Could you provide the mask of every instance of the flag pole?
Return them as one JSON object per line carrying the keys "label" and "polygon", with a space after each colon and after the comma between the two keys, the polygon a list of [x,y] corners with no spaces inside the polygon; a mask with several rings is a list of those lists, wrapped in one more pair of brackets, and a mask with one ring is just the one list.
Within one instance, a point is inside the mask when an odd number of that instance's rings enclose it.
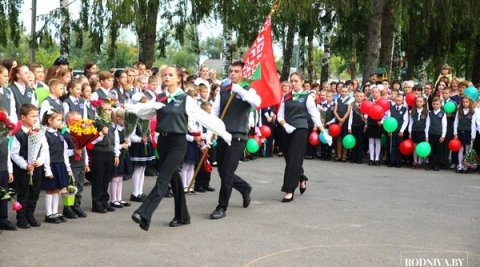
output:
{"label": "flag pole", "polygon": [[[200,170],[200,168],[203,168],[204,162],[207,156],[208,156],[209,148],[207,147],[203,153],[202,157],[201,157],[199,162],[195,171],[192,179],[188,186],[187,190],[190,191]],[[232,92],[221,114],[220,119],[223,121],[224,118],[228,109],[236,94],[235,92]],[[272,16],[280,7],[281,0],[274,0],[271,6],[271,9],[268,15],[268,16]],[[209,143],[211,143],[215,140],[216,136],[214,133],[211,138]]]}

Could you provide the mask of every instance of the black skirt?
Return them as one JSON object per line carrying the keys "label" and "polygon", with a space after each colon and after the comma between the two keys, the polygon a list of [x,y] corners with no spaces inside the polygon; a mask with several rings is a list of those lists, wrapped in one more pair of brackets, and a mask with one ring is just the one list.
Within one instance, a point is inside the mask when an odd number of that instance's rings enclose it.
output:
{"label": "black skirt", "polygon": [[458,131],[457,136],[458,134],[458,138],[462,144],[463,145],[470,145],[471,141],[471,131]]}
{"label": "black skirt", "polygon": [[59,162],[57,163],[50,163],[51,170],[53,175],[53,179],[50,179],[46,177],[43,177],[41,184],[41,189],[46,190],[59,190],[69,185],[69,176],[66,168],[66,164],[63,162]]}
{"label": "black skirt", "polygon": [[411,141],[412,139],[413,143],[417,144],[425,141],[425,132],[423,131],[412,131],[411,135],[412,135]]}
{"label": "black skirt", "polygon": [[380,126],[377,124],[368,124],[367,133],[368,138],[381,138],[382,130],[381,126]]}
{"label": "black skirt", "polygon": [[113,172],[113,177],[121,176],[125,175],[129,175],[133,174],[133,170],[132,163],[129,152],[128,150],[121,149],[121,153],[119,157],[119,164],[116,168],[115,166]]}
{"label": "black skirt", "polygon": [[129,146],[129,151],[131,162],[133,166],[148,166],[155,162],[155,158],[154,151],[151,142],[147,142],[146,144],[142,143],[132,143],[130,147]]}

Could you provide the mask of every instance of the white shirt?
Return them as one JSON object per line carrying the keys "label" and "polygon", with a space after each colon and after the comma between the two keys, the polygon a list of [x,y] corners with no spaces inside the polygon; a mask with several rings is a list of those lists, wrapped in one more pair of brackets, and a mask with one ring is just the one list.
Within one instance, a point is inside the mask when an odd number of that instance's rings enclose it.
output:
{"label": "white shirt", "polygon": [[[408,132],[411,133],[412,131],[414,120],[412,113],[413,114],[412,109],[410,112],[410,118],[408,128]],[[420,120],[423,112],[423,108],[416,108],[417,118],[418,122]],[[428,112],[427,115],[425,116],[428,116]]]}
{"label": "white shirt", "polygon": [[[66,166],[67,172],[71,172],[71,168],[69,158],[68,145],[64,139],[63,142],[63,148],[64,162]],[[45,168],[45,176],[48,177],[53,175],[50,168]],[[51,133],[57,133],[57,135],[60,135],[60,132],[57,130],[52,128],[48,128],[47,131]],[[48,157],[48,162],[45,162],[45,167],[47,164],[50,165],[50,157]],[[49,151],[48,141],[47,144],[47,151]]]}
{"label": "white shirt", "polygon": [[[403,122],[400,128],[400,132],[404,132],[408,125],[408,118],[409,120],[408,112],[408,108],[407,108],[403,115]],[[398,106],[394,105],[393,107],[398,110],[404,107],[403,104],[400,106]],[[388,113],[387,117],[391,117],[391,113],[389,109],[387,112]]]}
{"label": "white shirt", "polygon": [[[445,137],[446,133],[447,123],[447,118],[446,113],[445,113],[441,120],[442,126],[442,132],[441,137]],[[430,117],[427,113],[425,132],[426,138],[428,138],[429,131],[430,125]],[[429,111],[434,113],[434,115],[437,115],[441,110],[440,109],[431,111]]]}
{"label": "white shirt", "polygon": [[[310,115],[315,127],[321,126],[322,124],[320,118],[320,114],[317,108],[316,107],[315,100],[309,95],[307,98],[306,104],[307,110]],[[283,100],[282,101],[280,105],[279,111],[277,114],[278,122],[285,121],[285,104]],[[286,123],[288,123],[287,120]]]}
{"label": "white shirt", "polygon": [[[469,110],[469,109],[462,108],[464,109],[462,111],[458,110],[456,115],[455,118],[453,128],[454,135],[456,135],[458,134],[459,112],[463,112],[464,117],[465,116],[468,114]],[[472,113],[471,124],[471,139],[475,139],[476,135],[476,129],[475,122],[476,118],[475,116],[476,112],[475,111],[473,115]]]}
{"label": "white shirt", "polygon": [[9,99],[10,99],[10,114],[8,118],[12,123],[16,123],[18,122],[18,118],[17,114],[16,107],[15,99],[13,94],[10,89],[9,91],[10,91],[7,96],[3,87],[0,87],[0,94],[4,95],[1,97],[5,97]]}
{"label": "white shirt", "polygon": [[[50,106],[50,102],[45,99],[41,104],[39,115],[39,122],[41,122],[45,113],[46,112],[50,109],[51,105]],[[50,98],[52,99],[56,102],[61,106],[62,106],[62,102],[58,99],[56,99],[51,95],[50,95],[46,98]],[[60,109],[59,111],[61,112]],[[63,120],[63,117],[62,118]]]}
{"label": "white shirt", "polygon": [[99,98],[97,91],[100,90],[102,90],[105,94],[107,97],[111,97],[113,93],[112,90],[108,90],[100,87],[100,88],[96,89],[98,90],[94,92],[92,94],[90,98],[90,101],[96,100],[100,99]]}
{"label": "white shirt", "polygon": [[[354,112],[353,108],[352,106],[352,111],[350,113],[348,120],[348,130],[351,130],[352,128],[353,118],[355,111]],[[355,103],[356,106],[360,108],[360,103]]]}
{"label": "white shirt", "polygon": [[[13,162],[19,166],[22,169],[26,170],[28,162],[27,163],[28,158],[26,159],[19,155],[20,151],[21,145],[18,139],[14,136],[13,138],[12,147],[10,151],[11,153],[10,155]],[[39,166],[44,165],[45,172],[51,173],[50,167],[50,163],[49,148],[48,143],[45,137],[43,137],[41,142],[42,142],[39,155],[37,161],[40,163]],[[21,130],[28,135],[31,130],[22,125]],[[27,144],[22,144],[28,146],[28,141]]]}
{"label": "white shirt", "polygon": [[[88,115],[87,114],[87,104],[88,103],[84,102],[83,114],[81,114],[82,118],[82,119],[86,119]],[[66,116],[66,114],[70,111],[70,107],[67,102],[63,102],[64,115]],[[76,100],[78,104],[80,101],[80,99],[75,97],[71,95],[69,97],[71,101],[75,104],[76,104]]]}

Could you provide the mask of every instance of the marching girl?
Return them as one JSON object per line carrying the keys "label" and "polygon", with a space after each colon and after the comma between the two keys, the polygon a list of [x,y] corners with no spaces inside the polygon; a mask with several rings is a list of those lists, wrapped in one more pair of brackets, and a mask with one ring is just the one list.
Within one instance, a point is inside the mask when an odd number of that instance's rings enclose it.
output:
{"label": "marching girl", "polygon": [[[365,129],[369,142],[369,148],[370,160],[368,164],[370,166],[374,165],[376,166],[380,166],[381,139],[382,129],[383,118],[380,120],[375,120],[366,114],[364,115],[367,120],[367,124],[365,125]],[[372,86],[372,102],[375,103],[380,97],[380,90],[376,86]]]}
{"label": "marching girl", "polygon": [[119,109],[114,113],[112,113],[112,118],[115,124],[115,130],[114,134],[115,138],[115,144],[121,147],[116,149],[120,151],[119,164],[114,168],[110,188],[110,206],[117,208],[129,207],[131,203],[122,200],[123,176],[132,174],[132,165],[128,148],[130,144],[129,138],[125,136],[124,128],[125,120],[125,109]]}
{"label": "marching girl", "polygon": [[156,132],[160,133],[158,140],[158,145],[157,149],[159,156],[159,172],[156,181],[155,186],[142,204],[131,216],[133,221],[138,224],[142,230],[148,231],[153,213],[160,203],[170,183],[173,191],[175,206],[175,216],[168,226],[173,227],[181,226],[190,223],[190,218],[183,189],[182,181],[177,169],[184,157],[186,151],[187,143],[185,136],[188,132],[187,121],[189,116],[192,117],[221,137],[230,145],[231,139],[231,135],[225,131],[225,126],[221,120],[212,116],[201,110],[194,99],[184,93],[182,89],[183,83],[183,71],[178,67],[171,66],[166,68],[164,75],[164,83],[166,87],[166,91],[158,96],[159,102],[150,102],[146,104],[131,106],[138,114],[146,112],[148,114],[142,117],[145,118],[152,117],[155,112],[157,116]]}
{"label": "marching girl", "polygon": [[61,189],[69,185],[69,177],[72,176],[68,153],[68,147],[63,136],[57,131],[63,126],[62,119],[62,113],[58,110],[52,108],[45,112],[42,121],[42,125],[49,126],[45,134],[47,140],[49,152],[49,157],[47,157],[45,164],[45,177],[42,179],[41,188],[46,190],[45,201],[46,213],[45,222],[57,224],[61,222],[67,222],[66,217],[58,213],[59,200],[60,198],[59,193]]}
{"label": "marching girl", "polygon": [[[425,141],[425,134],[426,120],[428,113],[427,101],[425,97],[421,96],[417,96],[415,106],[410,112],[409,127],[408,125],[409,138],[415,145]],[[422,161],[421,157],[418,156],[415,150],[413,152],[413,158],[412,169],[418,169],[421,167]]]}
{"label": "marching girl", "polygon": [[464,153],[469,149],[471,141],[475,141],[476,134],[475,123],[472,123],[473,119],[474,112],[473,105],[473,101],[468,97],[464,97],[462,100],[462,109],[458,109],[454,122],[453,130],[454,132],[454,139],[459,139],[462,145],[458,153],[458,165],[455,173],[466,173],[468,169],[464,167],[462,161],[463,161]]}
{"label": "marching girl", "polygon": [[[143,187],[144,183],[146,167],[150,165],[154,162],[155,158],[153,151],[150,134],[142,138],[141,130],[138,124],[136,129],[130,137],[131,144],[129,150],[131,161],[133,167],[132,182],[132,192],[130,197],[130,201],[138,202],[142,202],[147,198],[143,191]],[[137,93],[132,96],[133,103],[138,102],[145,103],[149,101],[147,97],[142,94],[144,93]]]}

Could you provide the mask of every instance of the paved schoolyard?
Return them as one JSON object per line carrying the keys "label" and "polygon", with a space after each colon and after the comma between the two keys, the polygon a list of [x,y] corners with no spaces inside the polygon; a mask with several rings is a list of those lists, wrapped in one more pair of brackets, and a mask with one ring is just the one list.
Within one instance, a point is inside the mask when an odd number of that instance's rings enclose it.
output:
{"label": "paved schoolyard", "polygon": [[[138,204],[106,214],[89,213],[90,187],[86,187],[84,206],[89,218],[73,220],[59,225],[42,223],[42,227],[12,232],[3,232],[0,236],[0,266],[288,266],[405,266],[408,262],[421,264],[424,259],[468,258],[468,266],[480,266],[480,174],[456,174],[450,171],[432,171],[391,168],[313,160],[305,161],[304,166],[309,179],[305,195],[296,194],[293,203],[280,203],[283,196],[280,190],[283,177],[284,159],[275,157],[240,163],[237,173],[253,185],[252,202],[249,208],[243,208],[240,194],[234,191],[226,218],[210,221],[209,216],[216,205],[220,180],[215,169],[212,175],[212,185],[218,189],[213,193],[200,193],[187,197],[192,224],[171,229],[168,224],[173,217],[173,199],[164,199],[154,215],[149,232],[143,232],[129,217]],[[42,196],[37,207],[36,218],[44,220],[44,204]],[[146,192],[153,186],[154,178],[148,176],[145,184]],[[124,196],[128,196],[131,185],[129,180],[124,185]],[[15,222],[14,214],[10,212],[10,218]]]}

